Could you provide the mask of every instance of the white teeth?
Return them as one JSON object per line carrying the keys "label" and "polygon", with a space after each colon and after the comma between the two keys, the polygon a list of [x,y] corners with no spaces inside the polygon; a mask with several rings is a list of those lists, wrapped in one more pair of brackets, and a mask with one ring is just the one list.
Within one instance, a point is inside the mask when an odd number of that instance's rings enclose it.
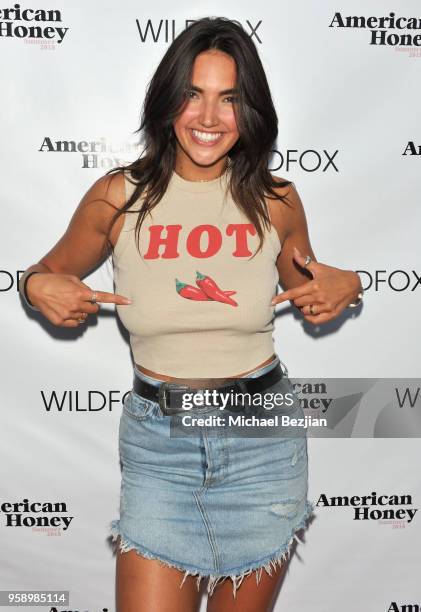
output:
{"label": "white teeth", "polygon": [[214,141],[219,139],[222,134],[223,133],[216,133],[208,134],[210,133],[201,132],[196,130],[192,130],[193,133],[196,137],[197,138],[206,142]]}

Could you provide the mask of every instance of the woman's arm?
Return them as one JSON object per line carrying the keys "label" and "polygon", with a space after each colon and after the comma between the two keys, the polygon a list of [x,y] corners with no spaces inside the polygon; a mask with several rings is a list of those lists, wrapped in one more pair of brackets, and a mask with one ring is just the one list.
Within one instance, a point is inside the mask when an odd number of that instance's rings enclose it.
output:
{"label": "woman's arm", "polygon": [[[122,174],[100,177],[88,190],[77,207],[64,234],[46,255],[38,263],[46,265],[51,272],[69,274],[82,278],[104,261],[107,256],[104,250],[106,246],[105,235],[114,212],[123,206],[125,201],[124,179]],[[122,223],[123,215],[118,219]]]}
{"label": "woman's arm", "polygon": [[[66,231],[50,251],[35,264],[27,269],[21,280],[31,271],[39,271],[28,279],[26,286],[26,293],[31,303],[56,325],[63,325],[65,321],[74,321],[81,312],[95,313],[100,307],[89,302],[93,290],[80,280],[107,258],[106,235],[111,219],[117,208],[121,208],[125,202],[124,178],[122,174],[103,176],[94,183],[85,194],[72,216]],[[97,291],[98,301],[126,304],[125,297],[110,293]],[[123,214],[113,226],[110,237],[114,245],[123,222]],[[76,326],[78,321],[74,322],[65,326]]]}
{"label": "woman's arm", "polygon": [[270,211],[272,222],[276,229],[282,246],[281,252],[276,262],[278,271],[280,284],[283,289],[289,289],[300,285],[306,281],[311,280],[311,275],[301,267],[294,263],[293,256],[293,249],[295,245],[303,253],[310,255],[314,261],[317,261],[311,246],[309,237],[306,217],[303,205],[299,195],[293,183],[287,187],[277,188],[274,190],[282,196],[287,196],[289,206],[279,201],[271,200]]}
{"label": "woman's arm", "polygon": [[[277,262],[280,284],[286,291],[274,298],[272,305],[288,300],[301,309],[307,320],[313,323],[322,323],[335,318],[351,303],[355,301],[362,288],[360,279],[357,273],[351,270],[343,270],[317,262],[310,243],[307,222],[304,208],[294,184],[284,188],[276,188],[281,195],[288,195],[289,207],[272,200],[270,206],[271,219],[278,233],[282,246]],[[310,264],[304,267],[304,258],[308,254],[313,259]]]}

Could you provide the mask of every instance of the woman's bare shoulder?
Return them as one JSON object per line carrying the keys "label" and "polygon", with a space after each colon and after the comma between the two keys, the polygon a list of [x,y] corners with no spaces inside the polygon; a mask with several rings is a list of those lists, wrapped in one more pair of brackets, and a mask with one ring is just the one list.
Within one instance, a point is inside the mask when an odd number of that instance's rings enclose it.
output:
{"label": "woman's bare shoulder", "polygon": [[[72,215],[66,231],[52,248],[40,261],[53,271],[63,273],[74,274],[81,278],[96,266],[104,260],[104,250],[105,240],[110,222],[117,209],[124,205],[125,197],[124,177],[117,173],[113,175],[105,175],[96,180],[87,190]],[[110,239],[113,245],[121,225],[121,218],[125,215],[121,215],[113,226],[110,235]]]}
{"label": "woman's bare shoulder", "polygon": [[[112,174],[107,174],[102,176],[96,180],[85,195],[84,199],[87,204],[92,206],[92,214],[95,214],[98,225],[105,236],[109,228],[111,221],[117,210],[123,208],[126,202],[126,195],[124,172],[120,171]],[[110,237],[112,244],[116,243],[122,225],[124,221],[124,214],[118,217],[111,230]]]}
{"label": "woman's bare shoulder", "polygon": [[123,171],[120,171],[115,173],[101,176],[92,186],[89,191],[89,194],[92,199],[96,198],[103,201],[115,210],[115,208],[122,208],[126,202],[125,183],[125,179]]}

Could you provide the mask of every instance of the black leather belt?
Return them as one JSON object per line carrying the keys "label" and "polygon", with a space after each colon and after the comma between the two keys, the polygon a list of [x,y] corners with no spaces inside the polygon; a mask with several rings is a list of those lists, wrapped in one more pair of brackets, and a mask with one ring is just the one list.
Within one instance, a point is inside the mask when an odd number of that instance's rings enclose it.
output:
{"label": "black leather belt", "polygon": [[[241,378],[235,379],[232,383],[216,387],[212,387],[194,388],[187,385],[178,384],[173,382],[165,381],[156,386],[145,381],[135,374],[133,384],[133,391],[139,395],[151,400],[159,403],[162,412],[166,415],[171,415],[179,413],[185,413],[188,409],[182,406],[183,394],[188,393],[190,397],[195,394],[202,395],[205,390],[209,390],[213,392],[225,394],[231,393],[248,393],[252,395],[255,393],[261,392],[273,385],[286,375],[279,363],[271,370],[260,376],[255,378]],[[229,411],[239,412],[244,411],[244,406],[241,404],[229,403],[226,407]],[[203,406],[195,405],[200,411],[208,411],[218,406],[207,404]],[[216,395],[212,393],[213,398]]]}

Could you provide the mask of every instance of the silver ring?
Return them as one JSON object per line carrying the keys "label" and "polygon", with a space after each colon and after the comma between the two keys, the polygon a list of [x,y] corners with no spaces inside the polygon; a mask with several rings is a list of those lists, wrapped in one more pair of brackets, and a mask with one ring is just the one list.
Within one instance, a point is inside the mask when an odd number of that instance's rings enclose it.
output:
{"label": "silver ring", "polygon": [[97,296],[96,291],[93,291],[91,299],[89,301],[92,303],[96,303],[97,299]]}
{"label": "silver ring", "polygon": [[305,267],[311,263],[312,261],[312,257],[308,255],[305,258],[304,267]]}

